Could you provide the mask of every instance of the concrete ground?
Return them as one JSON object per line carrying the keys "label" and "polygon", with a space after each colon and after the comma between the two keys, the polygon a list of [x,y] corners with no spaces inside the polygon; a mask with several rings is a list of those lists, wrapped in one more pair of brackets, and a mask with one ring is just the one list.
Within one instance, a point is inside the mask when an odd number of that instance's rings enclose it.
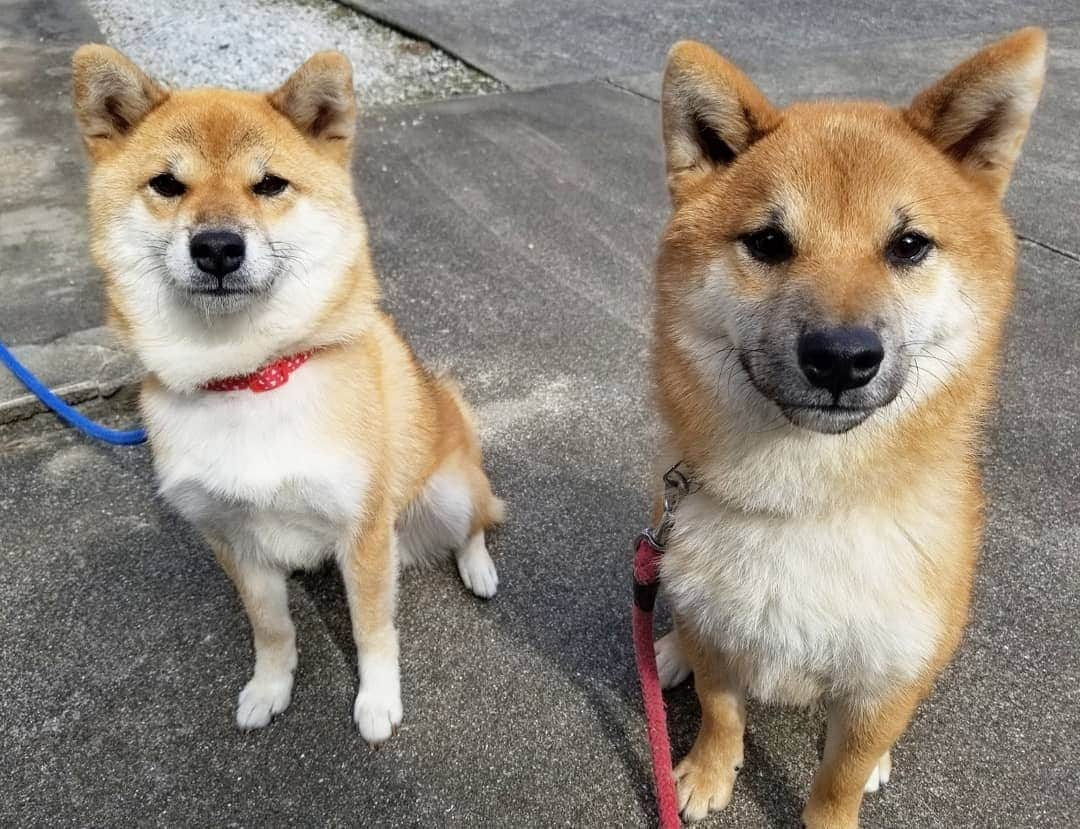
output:
{"label": "concrete ground", "polygon": [[[987,449],[988,531],[970,631],[956,659],[896,749],[893,783],[864,803],[864,825],[875,827],[1065,827],[1080,815],[1080,503],[1080,375],[1080,213],[1075,129],[1080,103],[1080,15],[1071,4],[960,3],[941,13],[917,1],[900,16],[862,4],[718,3],[698,15],[684,3],[530,4],[470,0],[454,5],[402,2],[359,4],[445,47],[518,91],[369,112],[362,119],[355,167],[390,308],[422,357],[450,366],[478,407],[492,479],[511,505],[511,520],[491,544],[502,578],[499,596],[485,604],[464,592],[451,568],[403,578],[401,620],[406,718],[401,733],[380,752],[369,751],[350,724],[355,664],[341,583],[331,570],[295,578],[291,594],[301,658],[293,707],[264,731],[241,735],[232,725],[232,705],[251,665],[246,623],[231,589],[194,533],[155,498],[146,450],[92,445],[43,415],[0,425],[0,735],[0,825],[142,825],[649,826],[655,818],[628,632],[630,540],[645,519],[654,428],[644,396],[650,266],[667,207],[660,165],[655,72],[668,40],[694,33],[738,54],[778,100],[809,94],[877,94],[898,102],[992,32],[1035,21],[1051,30],[1051,80],[1008,201],[1022,239],[1018,301]],[[83,173],[69,108],[67,62],[74,45],[102,37],[82,2],[0,0],[0,338],[33,351],[55,385],[80,386],[82,398],[127,385],[133,369],[100,338],[100,283],[84,252]],[[753,707],[736,799],[710,826],[785,827],[796,821],[820,747],[821,715]],[[688,750],[699,716],[691,687],[668,694],[675,755]],[[86,401],[86,411],[115,425],[132,421],[131,394]],[[16,391],[0,384],[0,419]]]}

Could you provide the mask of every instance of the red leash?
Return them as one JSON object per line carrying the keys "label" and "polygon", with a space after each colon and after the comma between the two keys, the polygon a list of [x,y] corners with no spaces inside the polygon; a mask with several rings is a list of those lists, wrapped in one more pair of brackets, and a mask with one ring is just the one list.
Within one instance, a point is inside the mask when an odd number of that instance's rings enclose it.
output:
{"label": "red leash", "polygon": [[634,561],[634,603],[632,614],[634,649],[646,720],[647,735],[651,753],[660,829],[677,829],[681,826],[666,718],[666,710],[658,675],[653,636],[653,609],[659,581],[659,566],[662,550],[657,549],[646,533],[639,538]]}
{"label": "red leash", "polygon": [[656,663],[653,634],[653,614],[659,583],[660,561],[666,549],[666,542],[674,523],[674,512],[683,496],[690,492],[690,482],[677,463],[664,475],[665,489],[664,507],[660,524],[655,530],[647,529],[638,538],[633,566],[634,584],[634,603],[632,611],[632,621],[635,656],[646,719],[646,726],[652,761],[660,829],[678,829],[681,825],[666,717],[666,711]]}

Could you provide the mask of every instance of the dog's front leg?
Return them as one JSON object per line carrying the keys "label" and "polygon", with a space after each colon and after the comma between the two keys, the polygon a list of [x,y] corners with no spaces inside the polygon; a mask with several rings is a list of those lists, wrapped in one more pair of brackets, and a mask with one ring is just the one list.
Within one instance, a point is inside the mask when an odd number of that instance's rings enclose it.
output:
{"label": "dog's front leg", "polygon": [[361,735],[372,747],[377,747],[395,733],[403,715],[400,688],[398,635],[394,624],[397,580],[397,565],[391,516],[380,512],[351,543],[341,559],[357,652],[360,684],[354,707],[354,719]]}
{"label": "dog's front leg", "polygon": [[830,703],[824,755],[813,781],[810,798],[803,813],[803,824],[808,829],[856,829],[859,824],[858,816],[863,794],[881,764],[888,765],[888,754],[892,745],[905,729],[924,693],[923,689],[913,687],[896,694],[885,700],[835,700]]}
{"label": "dog's front leg", "polygon": [[675,768],[680,810],[688,822],[702,819],[711,811],[722,809],[730,802],[736,776],[743,764],[743,743],[746,715],[744,690],[719,654],[701,646],[687,630],[676,621],[676,632],[695,676],[695,688],[701,705],[702,725],[692,750]]}
{"label": "dog's front leg", "polygon": [[239,694],[236,715],[237,725],[244,730],[265,727],[274,715],[285,710],[290,703],[294,669],[297,661],[294,628],[289,614],[287,594],[287,575],[284,571],[258,563],[242,556],[236,556],[229,546],[221,542],[211,541],[217,560],[235,585],[251,625],[255,652],[255,665],[252,677]]}

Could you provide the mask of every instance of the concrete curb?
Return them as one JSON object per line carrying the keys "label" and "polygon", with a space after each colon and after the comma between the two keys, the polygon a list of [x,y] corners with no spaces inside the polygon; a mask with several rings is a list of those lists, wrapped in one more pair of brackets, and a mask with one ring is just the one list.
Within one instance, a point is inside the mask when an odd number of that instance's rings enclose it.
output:
{"label": "concrete curb", "polygon": [[[74,333],[46,344],[17,346],[11,349],[17,358],[55,393],[68,403],[74,404],[100,397],[108,397],[139,382],[144,371],[134,356],[120,349],[113,340],[107,328],[102,326]],[[0,376],[0,424],[24,419],[45,411],[46,407],[11,374],[5,371]]]}

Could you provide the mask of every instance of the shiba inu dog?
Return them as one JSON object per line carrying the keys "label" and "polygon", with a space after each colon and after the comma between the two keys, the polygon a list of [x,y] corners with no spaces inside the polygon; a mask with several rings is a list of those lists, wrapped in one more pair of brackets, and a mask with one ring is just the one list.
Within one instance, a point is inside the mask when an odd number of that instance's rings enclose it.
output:
{"label": "shiba inu dog", "polygon": [[334,558],[343,573],[357,650],[360,683],[353,715],[360,733],[372,745],[389,739],[402,719],[395,606],[398,566],[424,562],[453,549],[464,584],[482,598],[495,594],[498,579],[483,534],[504,515],[489,486],[472,417],[455,385],[423,368],[378,306],[379,290],[349,170],[356,112],[350,63],[341,53],[317,53],[272,94],[207,89],[168,91],[111,48],[91,44],[74,55],[75,109],[92,165],[89,195],[93,257],[105,273],[109,318],[114,331],[139,355],[148,372],[140,399],[163,497],[201,530],[238,592],[253,628],[255,672],[239,694],[235,721],[244,730],[264,726],[290,703],[297,649],[285,591],[288,572]]}
{"label": "shiba inu dog", "polygon": [[984,520],[978,468],[981,423],[991,399],[1002,334],[1014,290],[1015,240],[1000,203],[1044,81],[1045,36],[1027,28],[983,50],[898,110],[877,102],[801,103],[777,110],[738,68],[704,45],[681,41],[670,53],[663,84],[662,109],[668,181],[674,209],[659,252],[653,360],[660,412],[666,425],[665,466],[682,460],[695,486],[678,508],[661,577],[677,624],[656,646],[661,677],[669,687],[693,671],[704,719],[696,743],[675,770],[683,816],[692,821],[728,804],[742,759],[746,695],[797,706],[822,698],[829,712],[825,749],[802,818],[810,829],[855,828],[864,790],[873,790],[890,777],[890,750],[961,639]]}

